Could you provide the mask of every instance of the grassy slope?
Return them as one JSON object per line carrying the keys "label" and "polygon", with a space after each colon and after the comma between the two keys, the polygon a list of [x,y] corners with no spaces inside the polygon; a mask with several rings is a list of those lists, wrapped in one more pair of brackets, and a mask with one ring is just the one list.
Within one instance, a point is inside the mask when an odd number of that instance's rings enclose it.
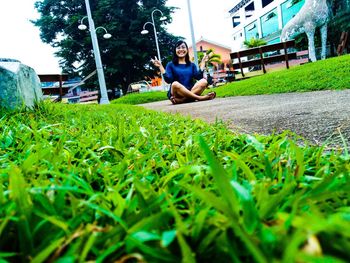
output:
{"label": "grassy slope", "polygon": [[[290,134],[266,137],[233,134],[220,124],[210,126],[201,121],[149,111],[139,107],[120,105],[53,105],[42,107],[33,112],[1,113],[0,128],[0,257],[12,262],[27,262],[30,256],[34,262],[53,262],[60,258],[65,262],[113,262],[133,253],[149,262],[238,262],[326,262],[345,262],[350,256],[350,213],[349,154],[310,146],[300,147],[295,144]],[[312,242],[317,247],[306,251],[306,243]]]}
{"label": "grassy slope", "polygon": [[[287,69],[268,73],[263,75],[240,81],[233,82],[229,84],[214,89],[217,93],[217,97],[223,97],[247,95],[282,93],[302,91],[311,91],[333,89],[346,89],[350,88],[350,55],[344,55],[344,56],[332,58],[325,60],[294,67],[288,70]],[[162,100],[166,100],[166,94],[161,92],[152,93],[130,94],[112,102],[116,104],[138,104]]]}
{"label": "grassy slope", "polygon": [[332,89],[346,89],[350,88],[350,55],[338,57],[294,67],[288,70],[284,70],[270,73],[241,81],[234,82],[216,89],[218,96],[223,97],[229,96],[250,95],[264,94],[281,93],[303,91],[310,91]]}
{"label": "grassy slope", "polygon": [[166,92],[161,92],[157,91],[157,92],[137,93],[135,93],[129,94],[118,99],[112,101],[111,103],[114,104],[128,104],[133,105],[152,102],[166,100],[167,98]]}

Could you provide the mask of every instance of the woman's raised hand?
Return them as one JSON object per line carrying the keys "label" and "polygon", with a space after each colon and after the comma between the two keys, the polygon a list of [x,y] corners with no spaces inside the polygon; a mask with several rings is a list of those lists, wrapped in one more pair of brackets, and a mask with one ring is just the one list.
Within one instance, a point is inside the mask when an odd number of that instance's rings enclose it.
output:
{"label": "woman's raised hand", "polygon": [[204,55],[201,61],[200,66],[200,70],[204,70],[206,62],[208,62],[209,58],[209,54],[204,54]]}
{"label": "woman's raised hand", "polygon": [[155,66],[159,68],[163,65],[161,63],[156,56],[155,57],[154,59],[151,59],[151,61],[154,65]]}
{"label": "woman's raised hand", "polygon": [[165,70],[162,64],[159,59],[155,56],[155,58],[153,59],[151,59],[151,61],[154,65],[154,66],[158,67],[161,73],[161,74],[165,74],[166,71]]}
{"label": "woman's raised hand", "polygon": [[202,62],[207,62],[209,59],[209,54],[206,53],[203,57]]}

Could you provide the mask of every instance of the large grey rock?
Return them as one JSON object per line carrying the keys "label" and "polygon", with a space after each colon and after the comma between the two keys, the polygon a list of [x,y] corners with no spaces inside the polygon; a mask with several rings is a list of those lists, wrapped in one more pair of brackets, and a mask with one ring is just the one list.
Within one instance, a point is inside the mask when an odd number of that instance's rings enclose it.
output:
{"label": "large grey rock", "polygon": [[32,68],[23,64],[17,60],[11,59],[0,59],[0,106],[3,107],[13,109],[18,108],[24,106],[31,107],[38,101],[42,100],[42,92],[39,78],[35,72]]}

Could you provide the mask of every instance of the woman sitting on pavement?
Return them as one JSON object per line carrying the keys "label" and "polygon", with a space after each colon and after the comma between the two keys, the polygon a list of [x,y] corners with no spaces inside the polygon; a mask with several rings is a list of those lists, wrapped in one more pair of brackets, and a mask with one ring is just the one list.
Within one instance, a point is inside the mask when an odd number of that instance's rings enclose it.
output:
{"label": "woman sitting on pavement", "polygon": [[[178,104],[188,102],[210,100],[214,99],[216,96],[216,92],[210,92],[205,95],[201,95],[208,85],[207,80],[203,78],[203,71],[205,66],[205,62],[209,59],[207,55],[204,56],[200,64],[200,69],[198,72],[196,65],[190,61],[188,47],[185,41],[180,40],[175,45],[173,52],[173,57],[172,62],[167,63],[166,70],[156,56],[152,61],[155,66],[158,67],[166,82],[171,84],[167,95],[170,101],[174,104]],[[199,80],[194,84],[194,79]]]}

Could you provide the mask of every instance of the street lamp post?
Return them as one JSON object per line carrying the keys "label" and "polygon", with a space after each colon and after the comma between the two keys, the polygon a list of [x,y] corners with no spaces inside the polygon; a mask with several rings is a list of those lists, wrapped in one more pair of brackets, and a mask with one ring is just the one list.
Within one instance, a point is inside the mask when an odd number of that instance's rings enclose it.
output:
{"label": "street lamp post", "polygon": [[[93,49],[96,66],[101,95],[100,104],[109,104],[108,96],[107,91],[104,74],[101,58],[100,53],[98,42],[96,34],[96,30],[102,28],[100,29],[105,29],[106,33],[104,36],[105,38],[109,38],[112,36],[111,35],[107,33],[107,32],[105,28],[101,27],[95,28],[94,22],[92,18],[90,7],[89,0],[85,0],[85,3],[86,7],[89,26],[90,35],[91,35]],[[81,27],[79,29],[85,30]]]}
{"label": "street lamp post", "polygon": [[[100,26],[96,28],[95,31],[96,33],[99,29],[103,29],[105,31],[105,35],[104,33],[103,38],[108,39],[112,37],[112,35],[107,32],[109,31],[105,30],[107,29],[101,26]],[[81,23],[78,27],[79,30],[86,30],[88,28],[84,23],[83,25],[83,21],[85,18],[89,18],[86,16],[81,19]]]}
{"label": "street lamp post", "polygon": [[191,34],[192,42],[192,48],[194,55],[194,59],[195,65],[197,66],[197,70],[199,68],[198,61],[198,59],[196,45],[195,39],[193,26],[192,15],[191,9],[190,0],[187,0],[188,9],[190,25]]}
{"label": "street lamp post", "polygon": [[[161,15],[160,21],[164,21],[167,19],[163,14],[161,10],[157,9],[154,9],[151,14],[152,22],[147,22],[143,25],[143,29],[141,32],[141,34],[148,34],[149,32],[149,31],[145,29],[145,28],[147,24],[151,24],[153,27],[155,39],[157,51],[158,59],[161,63],[161,58],[160,51],[159,47],[157,33],[154,18],[154,14],[155,12],[159,12]],[[162,74],[161,73],[162,81],[162,85],[164,88],[164,79]]]}

